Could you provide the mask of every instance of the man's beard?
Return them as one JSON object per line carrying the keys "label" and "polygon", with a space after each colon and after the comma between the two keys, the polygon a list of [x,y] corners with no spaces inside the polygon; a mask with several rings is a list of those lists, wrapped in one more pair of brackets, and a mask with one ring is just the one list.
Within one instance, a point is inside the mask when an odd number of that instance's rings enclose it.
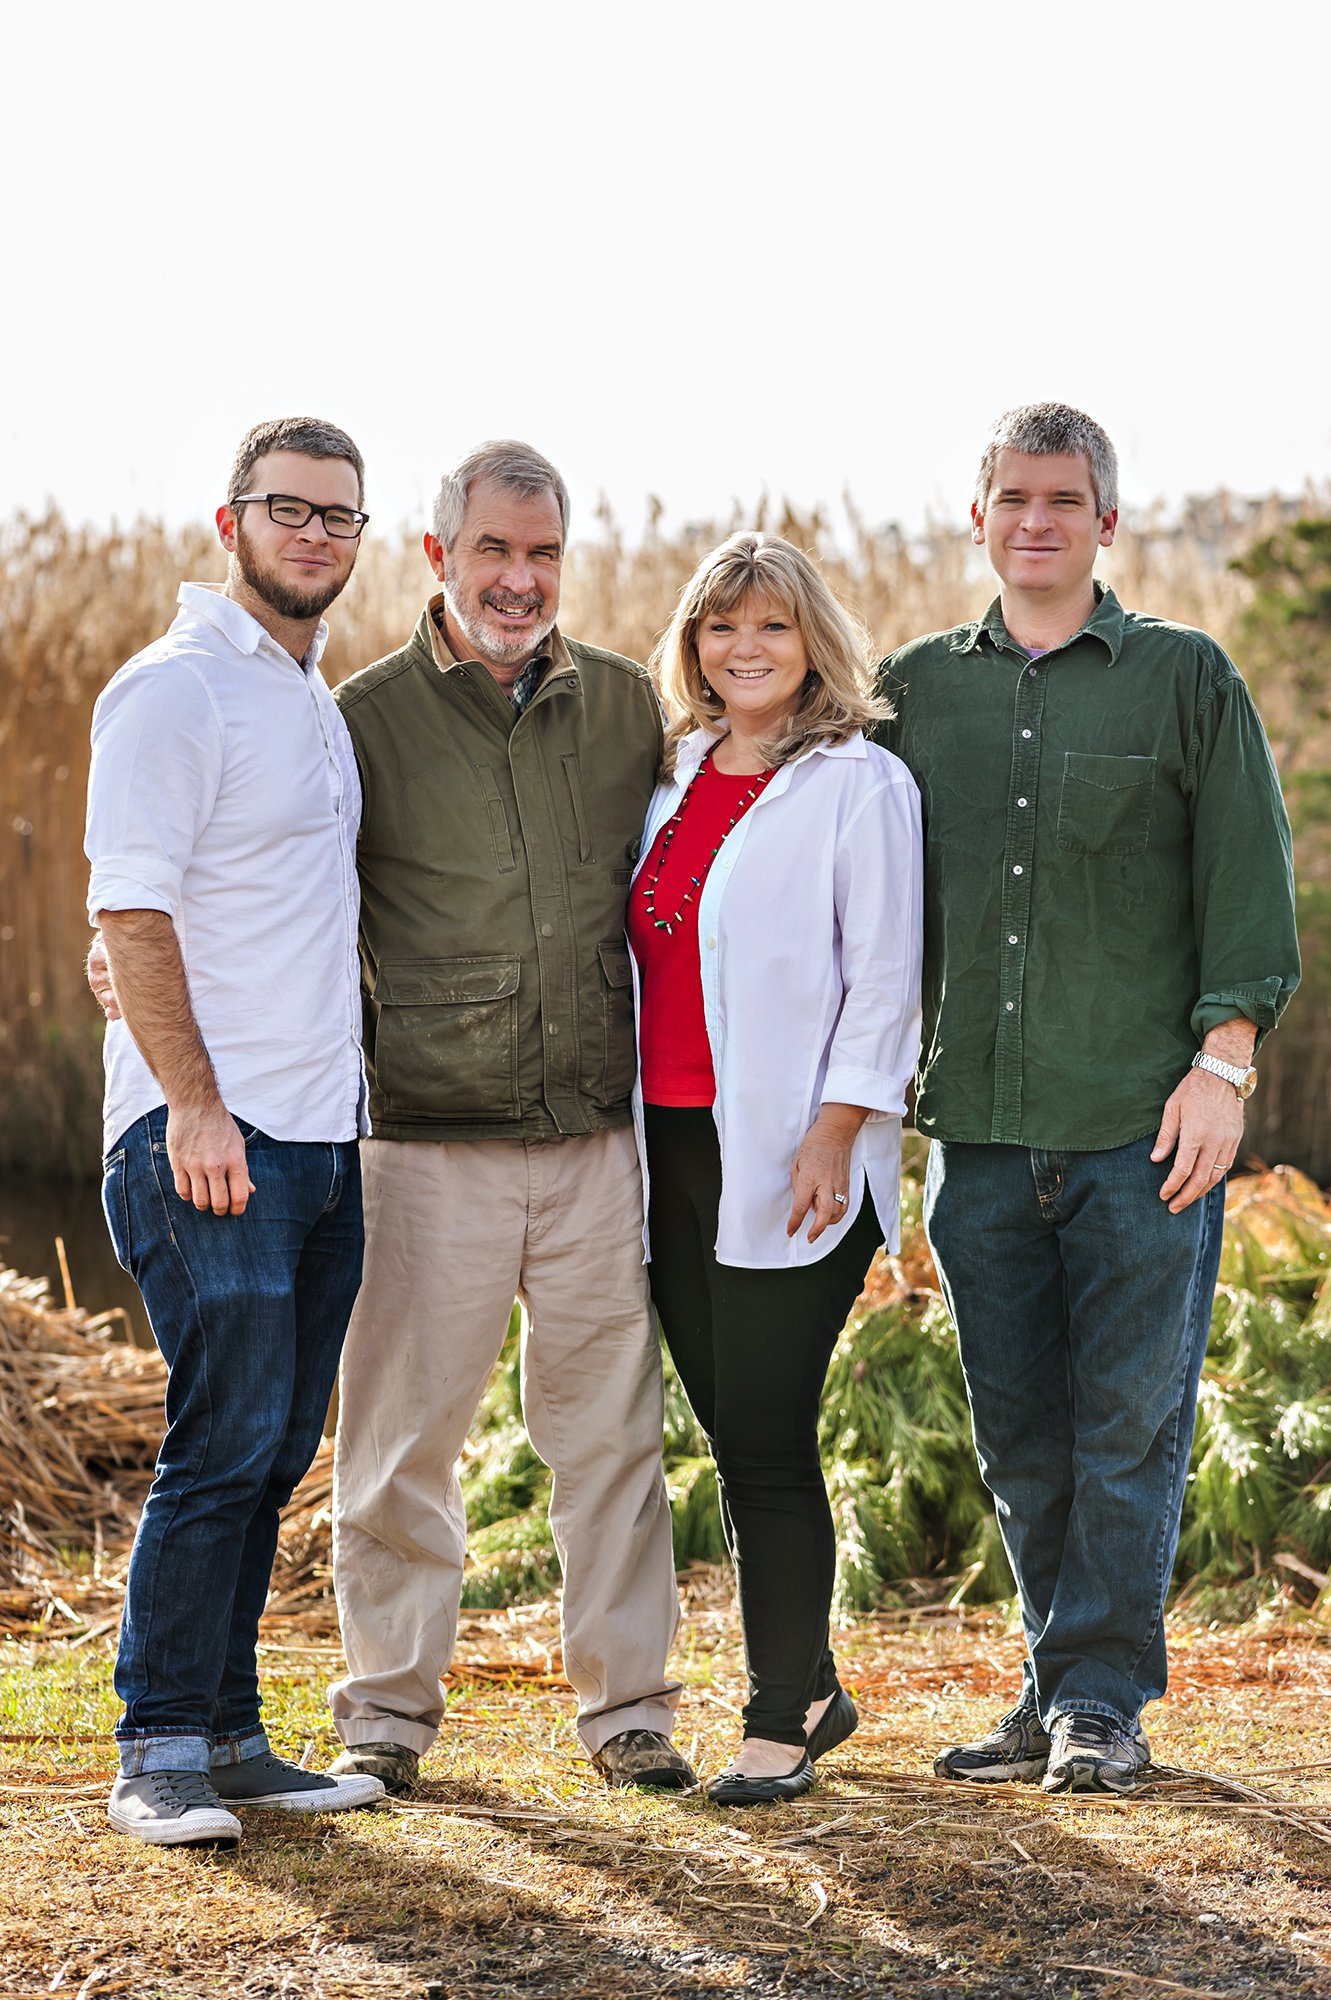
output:
{"label": "man's beard", "polygon": [[241,577],[250,590],[278,616],[295,620],[305,620],[320,617],[341,592],[349,578],[333,576],[326,580],[301,588],[288,583],[262,568],[241,519],[237,523],[235,558]]}
{"label": "man's beard", "polygon": [[486,601],[493,598],[525,606],[546,601],[535,594],[522,595],[493,591],[465,601],[445,580],[444,597],[449,616],[475,650],[477,659],[505,667],[521,664],[533,657],[553,629],[557,619],[557,608],[529,631],[506,638],[502,630],[483,619],[482,608]]}

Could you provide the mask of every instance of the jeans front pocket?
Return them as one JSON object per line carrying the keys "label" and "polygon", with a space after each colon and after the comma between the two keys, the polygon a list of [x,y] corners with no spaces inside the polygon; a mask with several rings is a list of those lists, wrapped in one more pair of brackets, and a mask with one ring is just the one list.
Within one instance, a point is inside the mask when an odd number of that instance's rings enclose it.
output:
{"label": "jeans front pocket", "polygon": [[1149,839],[1157,759],[1148,755],[1116,755],[1066,752],[1056,831],[1057,844],[1068,852],[1089,855],[1130,855],[1144,852]]}
{"label": "jeans front pocket", "polygon": [[373,990],[374,1035],[373,1068],[377,1086],[391,1110],[422,1118],[490,1121],[518,1116],[517,1047],[520,958],[475,957],[470,958],[381,962]]}
{"label": "jeans front pocket", "polygon": [[130,1261],[132,1249],[128,1207],[126,1149],[121,1147],[105,1157],[102,1188],[102,1204],[117,1261],[126,1272],[132,1274]]}

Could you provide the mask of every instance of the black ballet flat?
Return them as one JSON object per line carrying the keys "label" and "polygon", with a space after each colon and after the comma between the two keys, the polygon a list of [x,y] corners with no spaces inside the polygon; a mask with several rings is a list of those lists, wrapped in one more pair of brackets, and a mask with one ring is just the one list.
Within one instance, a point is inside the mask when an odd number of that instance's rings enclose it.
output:
{"label": "black ballet flat", "polygon": [[857,1729],[859,1718],[856,1708],[850,1696],[838,1685],[835,1694],[808,1737],[807,1752],[810,1762],[814,1762],[847,1739]]}
{"label": "black ballet flat", "polygon": [[733,1771],[724,1772],[707,1787],[707,1796],[712,1803],[723,1806],[742,1806],[796,1799],[810,1792],[816,1780],[816,1772],[807,1750],[793,1771],[783,1776],[769,1777],[749,1777]]}

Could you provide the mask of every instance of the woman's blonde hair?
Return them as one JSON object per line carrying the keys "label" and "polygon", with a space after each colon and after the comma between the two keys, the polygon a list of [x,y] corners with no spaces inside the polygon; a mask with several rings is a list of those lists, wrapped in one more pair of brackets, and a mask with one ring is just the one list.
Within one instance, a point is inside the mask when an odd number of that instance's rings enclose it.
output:
{"label": "woman's blonde hair", "polygon": [[680,740],[698,727],[715,731],[725,705],[705,684],[696,637],[706,618],[729,613],[749,594],[765,598],[792,618],[804,641],[810,668],[782,734],[761,746],[770,765],[784,764],[815,746],[836,744],[894,713],[889,702],[877,695],[873,644],[866,629],[838,602],[813,561],[789,542],[754,530],[734,533],[704,559],[684,589],[677,608],[652,657],[651,670],[667,712],[665,768],[671,770]]}

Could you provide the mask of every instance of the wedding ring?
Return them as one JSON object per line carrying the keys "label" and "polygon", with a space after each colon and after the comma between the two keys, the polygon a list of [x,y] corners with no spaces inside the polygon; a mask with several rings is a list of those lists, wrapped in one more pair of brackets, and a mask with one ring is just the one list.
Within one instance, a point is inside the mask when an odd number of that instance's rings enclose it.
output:
{"label": "wedding ring", "polygon": [[848,1194],[833,1192],[832,1198],[837,1203],[844,1206],[848,1200]]}

